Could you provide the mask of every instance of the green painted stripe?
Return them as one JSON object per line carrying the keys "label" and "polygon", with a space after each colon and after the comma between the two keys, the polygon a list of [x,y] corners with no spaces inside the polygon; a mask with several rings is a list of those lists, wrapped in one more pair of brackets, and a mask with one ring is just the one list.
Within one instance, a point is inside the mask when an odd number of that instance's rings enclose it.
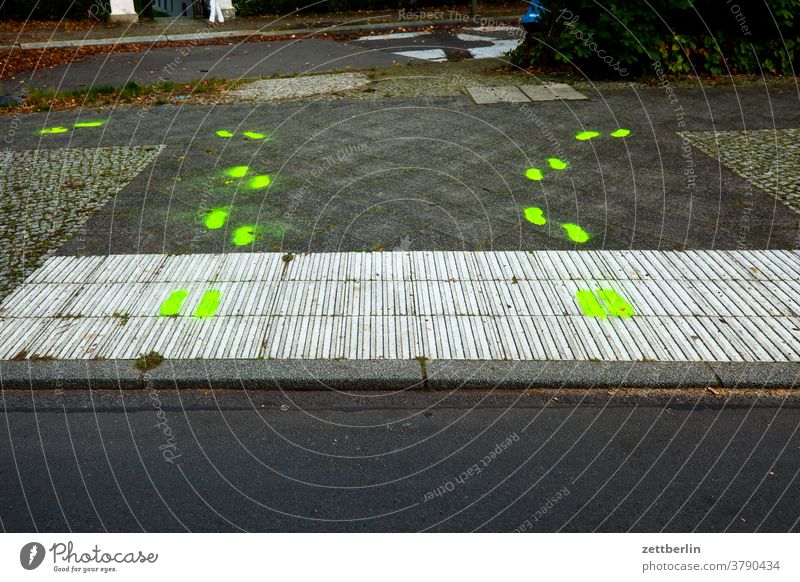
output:
{"label": "green painted stripe", "polygon": [[627,129],[621,128],[609,134],[613,137],[618,138],[627,137],[631,132]]}
{"label": "green painted stripe", "polygon": [[226,138],[230,138],[234,135],[232,132],[225,130],[218,130],[215,132],[218,137]]}
{"label": "green painted stripe", "polygon": [[39,131],[38,133],[44,135],[63,133],[69,131],[68,127],[58,126],[59,127],[46,128]]}
{"label": "green painted stripe", "polygon": [[246,131],[242,133],[246,137],[250,139],[257,140],[265,139],[267,136],[264,134],[256,132]]}
{"label": "green painted stripe", "polygon": [[594,317],[602,319],[605,319],[607,316],[606,312],[598,301],[594,293],[588,290],[578,290],[576,293],[576,298],[579,305],[584,314],[589,317]]}
{"label": "green painted stripe", "polygon": [[102,126],[106,122],[101,120],[99,121],[92,121],[78,122],[74,124],[74,127],[78,128],[97,127]]}
{"label": "green painted stripe", "polygon": [[218,308],[220,302],[221,294],[218,290],[207,290],[203,296],[195,311],[195,316],[201,318],[210,317],[214,316]]}
{"label": "green painted stripe", "polygon": [[634,309],[626,300],[613,289],[602,289],[597,292],[597,294],[603,302],[610,315],[620,317],[627,318],[634,315]]}
{"label": "green painted stripe", "polygon": [[548,158],[547,160],[551,168],[558,170],[565,170],[568,166],[568,164],[562,160],[558,158]]}
{"label": "green painted stripe", "polygon": [[163,301],[160,307],[160,315],[163,316],[173,317],[178,315],[181,309],[183,302],[189,294],[186,290],[178,290],[171,293],[167,299]]}

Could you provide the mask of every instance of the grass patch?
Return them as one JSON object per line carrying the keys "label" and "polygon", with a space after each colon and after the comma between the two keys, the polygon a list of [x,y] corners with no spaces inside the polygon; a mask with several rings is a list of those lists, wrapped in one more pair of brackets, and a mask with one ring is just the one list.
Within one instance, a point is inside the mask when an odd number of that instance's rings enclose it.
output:
{"label": "grass patch", "polygon": [[140,85],[133,81],[127,82],[123,86],[99,85],[87,88],[59,91],[44,89],[31,89],[20,104],[7,103],[0,110],[3,114],[40,112],[81,107],[99,107],[127,103],[148,106],[170,104],[177,98],[182,100],[195,95],[208,95],[220,94],[241,82],[218,78],[212,78],[181,84],[166,80],[160,81],[151,85]]}
{"label": "grass patch", "polygon": [[139,96],[142,92],[143,88],[134,81],[128,81],[119,91],[119,96],[121,100],[129,100],[130,98]]}

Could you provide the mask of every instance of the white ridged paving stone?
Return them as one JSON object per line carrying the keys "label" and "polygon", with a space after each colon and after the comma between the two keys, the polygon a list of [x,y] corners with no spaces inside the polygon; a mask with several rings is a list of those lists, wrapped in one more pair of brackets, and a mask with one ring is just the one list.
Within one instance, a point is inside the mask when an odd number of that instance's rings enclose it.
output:
{"label": "white ridged paving stone", "polygon": [[[539,251],[457,252],[423,251],[412,252],[300,254],[286,262],[282,253],[51,257],[0,304],[0,359],[133,359],[152,350],[172,359],[399,359],[510,360],[800,362],[800,253],[795,251]],[[586,317],[576,299],[577,290],[614,289],[634,310],[633,317]],[[214,316],[200,319],[193,314],[206,290],[219,290],[222,299]],[[189,292],[177,317],[160,316],[160,305],[172,292],[181,289]]]}

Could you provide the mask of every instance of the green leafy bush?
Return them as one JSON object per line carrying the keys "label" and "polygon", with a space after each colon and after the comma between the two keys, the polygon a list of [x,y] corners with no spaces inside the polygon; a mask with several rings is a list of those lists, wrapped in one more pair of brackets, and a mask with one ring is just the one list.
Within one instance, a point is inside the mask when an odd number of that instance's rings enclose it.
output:
{"label": "green leafy bush", "polygon": [[656,2],[644,0],[552,0],[547,2],[545,16],[531,28],[525,42],[511,54],[511,62],[523,67],[562,67],[566,64],[591,77],[616,78],[653,74],[656,61],[668,74],[691,74],[766,73],[793,74],[792,66],[798,66],[798,33],[800,0],[660,0]]}
{"label": "green leafy bush", "polygon": [[110,5],[109,0],[8,0],[0,4],[0,19],[29,20],[39,20],[58,21],[62,19],[71,19],[76,20],[94,17],[99,20],[105,20],[110,12]]}

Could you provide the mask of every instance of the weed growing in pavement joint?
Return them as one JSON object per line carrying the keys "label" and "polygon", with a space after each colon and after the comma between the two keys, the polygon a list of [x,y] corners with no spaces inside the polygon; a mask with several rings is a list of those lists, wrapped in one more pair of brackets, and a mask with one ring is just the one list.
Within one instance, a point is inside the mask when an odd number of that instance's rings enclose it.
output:
{"label": "weed growing in pavement joint", "polygon": [[155,351],[152,351],[147,354],[140,356],[134,363],[134,368],[143,373],[147,372],[156,368],[162,364],[165,358],[159,353]]}

